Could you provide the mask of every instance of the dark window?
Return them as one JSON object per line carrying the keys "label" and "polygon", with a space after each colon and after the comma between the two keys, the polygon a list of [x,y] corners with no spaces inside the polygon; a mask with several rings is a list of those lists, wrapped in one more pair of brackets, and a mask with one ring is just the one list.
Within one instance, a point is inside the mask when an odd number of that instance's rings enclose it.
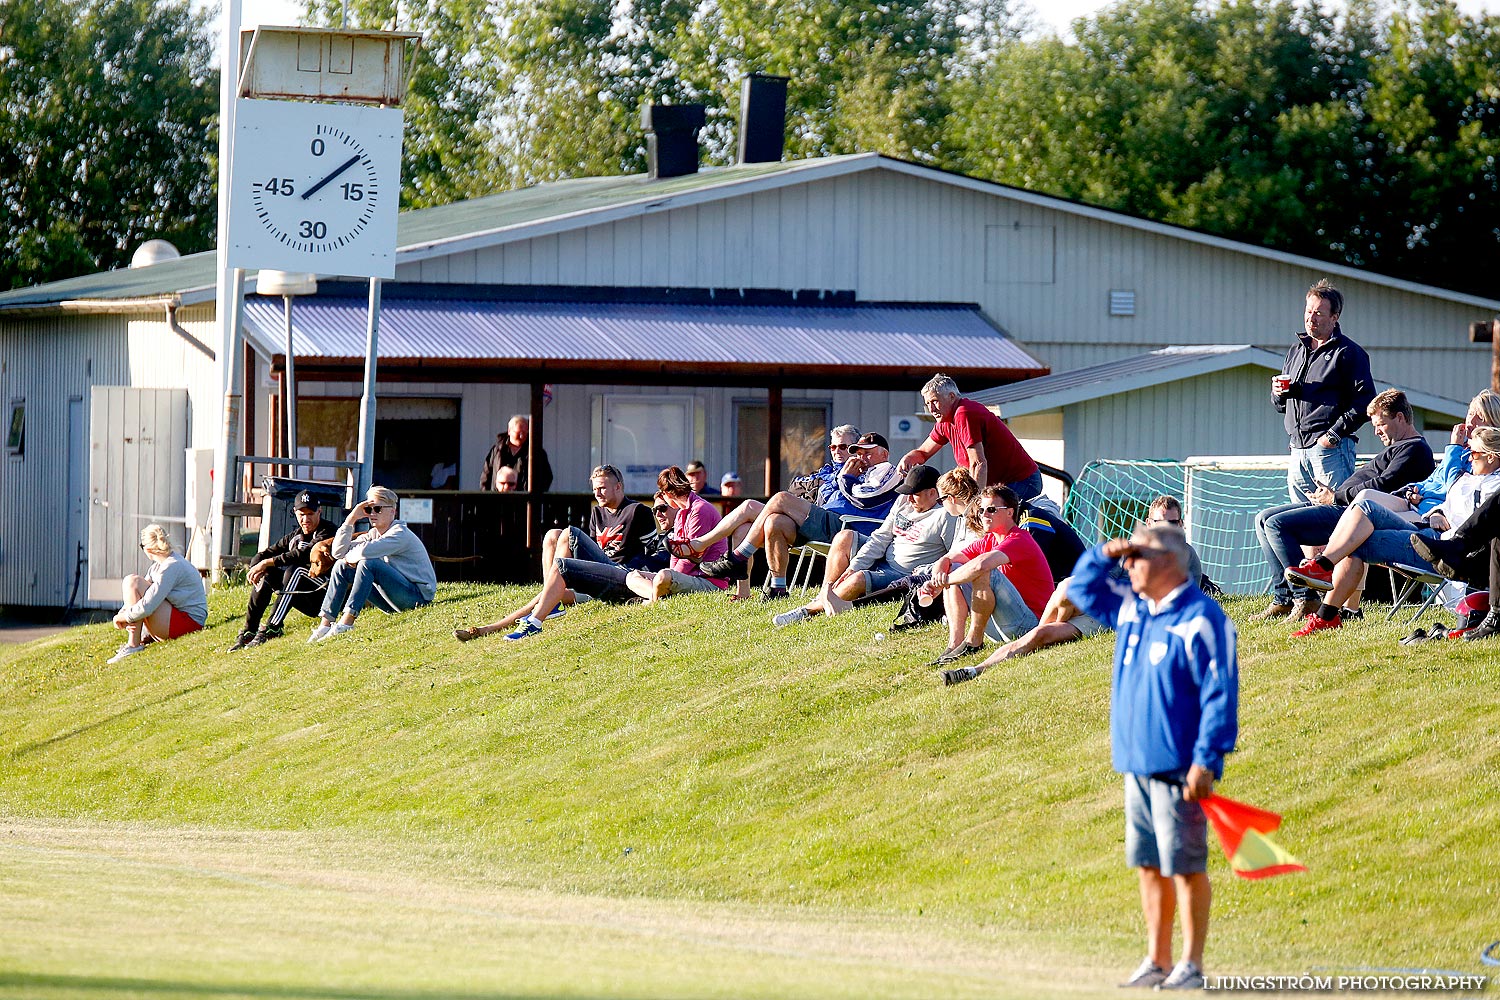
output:
{"label": "dark window", "polygon": [[[830,424],[831,403],[799,401],[785,402],[782,409],[781,462],[778,481],[771,492],[784,488],[794,476],[804,475],[821,467],[828,461],[826,445]],[[764,402],[738,402],[736,406],[737,450],[737,470],[748,493],[759,493],[763,490],[768,428],[768,408]]]}

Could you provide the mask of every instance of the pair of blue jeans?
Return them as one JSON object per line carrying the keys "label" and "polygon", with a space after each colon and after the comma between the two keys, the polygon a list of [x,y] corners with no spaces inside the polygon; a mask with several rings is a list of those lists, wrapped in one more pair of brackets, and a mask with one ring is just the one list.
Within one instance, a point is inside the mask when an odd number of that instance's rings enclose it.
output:
{"label": "pair of blue jeans", "polygon": [[334,620],[343,612],[355,617],[368,605],[392,615],[424,605],[419,587],[382,559],[366,559],[352,565],[340,559],[332,572],[320,613],[325,620]]}
{"label": "pair of blue jeans", "polygon": [[1293,588],[1285,581],[1285,570],[1300,564],[1303,560],[1301,545],[1325,545],[1345,509],[1339,506],[1293,503],[1264,510],[1255,518],[1255,532],[1272,575],[1270,590],[1272,601],[1277,604],[1290,604],[1293,598],[1302,599],[1310,596],[1306,588]]}
{"label": "pair of blue jeans", "polygon": [[1288,475],[1289,499],[1294,503],[1302,503],[1310,501],[1320,482],[1336,489],[1355,471],[1355,438],[1341,438],[1333,449],[1325,448],[1316,444],[1307,448],[1292,447]]}

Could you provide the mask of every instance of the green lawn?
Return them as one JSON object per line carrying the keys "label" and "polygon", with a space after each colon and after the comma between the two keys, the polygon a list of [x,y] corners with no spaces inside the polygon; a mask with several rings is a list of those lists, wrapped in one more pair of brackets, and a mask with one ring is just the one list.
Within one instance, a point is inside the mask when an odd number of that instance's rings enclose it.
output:
{"label": "green lawn", "polygon": [[[519,601],[521,589],[452,585],[428,608],[394,618],[368,612],[353,635],[309,648],[303,618],[285,640],[230,656],[246,591],[215,593],[206,631],[107,667],[119,633],[99,625],[0,652],[0,995],[39,997],[943,996],[1108,993],[1144,950],[1133,876],[1123,866],[1119,783],[1108,767],[1108,636],[1053,649],[947,690],[926,663],[944,644],[934,630],[881,640],[893,605],[775,631],[761,606],[693,596],[652,608],[579,607],[526,643],[452,641],[451,627],[489,620]],[[1255,883],[1234,879],[1218,853],[1209,972],[1282,973],[1365,967],[1482,971],[1479,950],[1500,936],[1500,649],[1493,643],[1398,646],[1399,627],[1376,622],[1292,642],[1287,624],[1241,626],[1241,750],[1230,758],[1223,792],[1286,814],[1280,839],[1312,872]],[[1240,620],[1259,603],[1239,600],[1230,609]]]}

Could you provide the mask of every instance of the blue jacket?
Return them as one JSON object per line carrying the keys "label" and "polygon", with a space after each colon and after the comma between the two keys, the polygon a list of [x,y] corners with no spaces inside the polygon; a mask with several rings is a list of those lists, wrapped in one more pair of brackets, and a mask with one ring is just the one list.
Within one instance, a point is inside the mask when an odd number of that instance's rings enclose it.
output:
{"label": "blue jacket", "polygon": [[1128,581],[1112,581],[1108,574],[1115,561],[1104,557],[1101,546],[1092,548],[1079,559],[1069,586],[1068,598],[1090,616],[1117,629],[1111,704],[1112,764],[1116,771],[1136,775],[1180,774],[1196,763],[1221,777],[1224,755],[1234,750],[1237,734],[1237,631],[1217,603],[1190,582],[1153,615],[1147,600],[1131,591]]}
{"label": "blue jacket", "polygon": [[1470,450],[1465,446],[1450,444],[1445,447],[1444,459],[1427,478],[1395,492],[1404,497],[1408,490],[1414,489],[1422,496],[1416,510],[1425,517],[1443,503],[1451,486],[1462,474],[1471,471]]}

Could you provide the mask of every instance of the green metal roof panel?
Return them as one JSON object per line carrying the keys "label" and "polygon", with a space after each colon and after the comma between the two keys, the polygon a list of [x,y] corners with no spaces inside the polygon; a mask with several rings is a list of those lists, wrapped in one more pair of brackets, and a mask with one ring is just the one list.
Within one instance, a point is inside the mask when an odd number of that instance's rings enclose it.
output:
{"label": "green metal roof panel", "polygon": [[176,258],[140,268],[123,268],[70,278],[0,294],[0,308],[51,304],[71,300],[107,300],[144,298],[165,296],[188,289],[214,285],[216,275],[215,252],[209,251]]}
{"label": "green metal roof panel", "polygon": [[[730,185],[808,167],[823,167],[848,157],[825,157],[817,159],[705,169],[695,174],[652,181],[644,175],[580,178],[546,183],[441,206],[402,212],[398,219],[398,250],[469,236]],[[158,297],[215,285],[215,254],[211,251],[182,257],[143,268],[124,268],[71,278],[0,294],[0,309],[49,305],[70,300],[108,300]]]}

